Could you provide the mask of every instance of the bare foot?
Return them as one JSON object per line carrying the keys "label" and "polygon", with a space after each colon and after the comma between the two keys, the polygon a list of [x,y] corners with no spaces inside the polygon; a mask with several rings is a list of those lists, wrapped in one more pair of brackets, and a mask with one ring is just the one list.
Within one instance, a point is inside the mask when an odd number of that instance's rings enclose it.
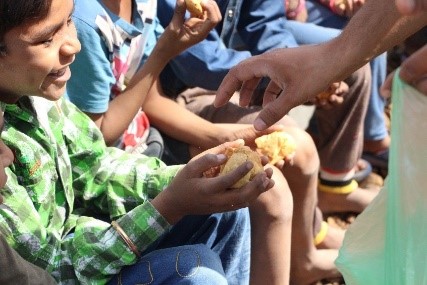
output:
{"label": "bare foot", "polygon": [[318,191],[318,206],[322,211],[323,213],[344,212],[354,212],[359,213],[363,211],[376,196],[380,190],[379,187],[366,189],[360,187],[348,194],[339,194],[327,193],[322,191]]}
{"label": "bare foot", "polygon": [[335,266],[334,262],[338,255],[338,250],[329,249],[325,249],[321,250],[316,250],[310,255],[306,256],[299,254],[300,258],[295,258],[293,264],[291,264],[291,280],[290,284],[295,285],[308,285],[320,280],[325,279],[340,277],[341,275]]}
{"label": "bare foot", "polygon": [[328,230],[325,238],[322,242],[317,245],[317,249],[339,249],[341,246],[344,238],[345,232],[346,231],[342,229],[328,224]]}

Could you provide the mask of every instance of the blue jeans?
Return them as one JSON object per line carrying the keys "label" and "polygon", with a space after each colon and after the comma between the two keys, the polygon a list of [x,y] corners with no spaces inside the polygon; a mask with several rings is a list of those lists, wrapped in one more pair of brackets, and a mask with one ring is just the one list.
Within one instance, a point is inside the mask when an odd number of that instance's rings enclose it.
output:
{"label": "blue jeans", "polygon": [[142,253],[141,259],[135,264],[124,268],[119,275],[115,276],[108,284],[113,285],[121,284],[125,285],[146,284],[249,284],[250,250],[250,224],[248,208],[236,211],[206,216],[187,216],[178,223],[166,234]]}
{"label": "blue jeans", "polygon": [[[387,56],[385,52],[383,54],[371,60],[370,64],[372,76],[371,93],[365,120],[364,129],[364,140],[380,140],[384,138],[389,134],[386,128],[384,115],[385,99],[380,95],[379,90],[386,77],[387,67]],[[348,21],[348,19],[335,14],[328,8],[319,3],[315,0],[307,0],[306,4],[308,15],[307,22],[321,26],[340,30],[344,28]],[[331,36],[334,37],[333,33],[329,32],[323,32],[322,35],[310,33],[305,35],[305,38],[311,37],[310,38],[311,43],[320,43],[313,40],[321,40],[322,36],[326,38]]]}

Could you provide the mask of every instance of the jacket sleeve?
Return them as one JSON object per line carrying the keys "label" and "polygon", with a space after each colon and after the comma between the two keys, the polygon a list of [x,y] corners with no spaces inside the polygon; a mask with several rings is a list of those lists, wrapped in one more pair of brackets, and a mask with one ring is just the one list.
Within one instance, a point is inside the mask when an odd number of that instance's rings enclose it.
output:
{"label": "jacket sleeve", "polygon": [[[229,69],[241,61],[252,55],[247,51],[238,51],[233,49],[227,48],[216,29],[213,29],[209,34],[206,39],[195,45],[189,48],[173,59],[169,64],[177,77],[188,86],[197,86],[211,90],[216,90],[220,84],[224,76],[228,73]],[[158,17],[162,26],[166,27],[169,23],[172,17],[175,5],[175,1],[169,0],[158,1]]]}
{"label": "jacket sleeve", "polygon": [[292,33],[286,26],[287,21],[285,14],[284,0],[243,0],[237,27],[237,32],[247,48],[253,55],[261,54],[268,51],[276,48],[297,47],[298,45]]}

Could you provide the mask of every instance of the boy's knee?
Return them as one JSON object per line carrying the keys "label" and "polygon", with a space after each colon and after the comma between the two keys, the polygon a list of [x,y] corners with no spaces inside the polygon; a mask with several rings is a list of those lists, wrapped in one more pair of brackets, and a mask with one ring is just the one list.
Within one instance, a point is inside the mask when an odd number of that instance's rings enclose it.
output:
{"label": "boy's knee", "polygon": [[293,166],[300,169],[304,173],[311,174],[318,171],[320,163],[316,146],[312,138],[308,133],[301,129],[297,127],[290,127],[285,129],[285,131],[292,135],[295,140],[297,146],[294,159],[293,160]]}
{"label": "boy's knee", "polygon": [[135,264],[125,268],[115,277],[108,284],[121,284],[125,285],[130,284],[188,284],[227,284],[227,282],[220,258],[214,251],[204,244],[195,244],[156,250],[144,256]]}

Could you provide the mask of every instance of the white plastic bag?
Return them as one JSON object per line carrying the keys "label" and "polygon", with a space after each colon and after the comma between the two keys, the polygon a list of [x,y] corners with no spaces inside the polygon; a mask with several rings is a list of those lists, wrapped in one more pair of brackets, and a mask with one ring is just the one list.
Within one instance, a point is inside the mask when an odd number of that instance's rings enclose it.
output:
{"label": "white plastic bag", "polygon": [[343,275],[347,285],[420,285],[427,284],[427,97],[403,82],[395,75],[392,92],[391,141],[388,176],[384,187],[378,196],[363,213],[359,215],[347,232],[336,264]]}

